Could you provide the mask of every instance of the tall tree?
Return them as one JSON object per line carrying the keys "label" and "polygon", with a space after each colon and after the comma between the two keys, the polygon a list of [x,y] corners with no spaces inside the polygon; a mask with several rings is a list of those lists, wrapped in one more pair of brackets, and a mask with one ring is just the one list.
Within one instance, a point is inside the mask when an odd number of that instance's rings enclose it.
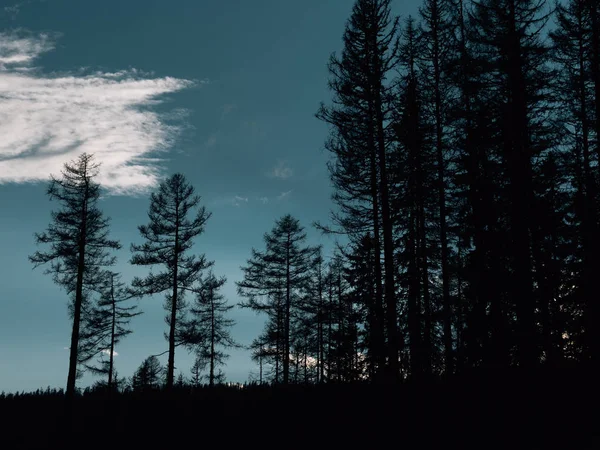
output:
{"label": "tall tree", "polygon": [[437,220],[439,224],[439,244],[441,264],[443,319],[443,333],[445,368],[447,374],[452,373],[453,369],[452,304],[450,284],[450,251],[448,234],[448,182],[447,167],[449,162],[447,137],[448,121],[448,110],[452,102],[451,85],[447,70],[454,48],[454,43],[451,37],[451,3],[447,0],[425,0],[420,11],[422,26],[420,37],[423,42],[419,60],[424,75],[423,86],[425,93],[424,103],[432,122],[434,138],[432,139],[435,150],[435,160],[437,175]]}
{"label": "tall tree", "polygon": [[433,271],[432,254],[433,242],[438,240],[431,225],[437,218],[437,193],[435,188],[437,171],[435,165],[436,157],[435,146],[430,145],[429,123],[423,110],[422,74],[417,65],[422,43],[414,19],[410,16],[406,22],[399,54],[403,76],[400,84],[399,113],[396,123],[398,146],[396,154],[396,170],[395,179],[400,180],[396,209],[404,213],[398,220],[399,236],[403,245],[399,255],[403,285],[407,298],[407,315],[411,369],[412,376],[417,378],[430,372],[433,349],[433,303],[432,275]]}
{"label": "tall tree", "polygon": [[[356,0],[344,34],[344,47],[341,58],[332,55],[329,66],[332,79],[329,84],[334,94],[333,106],[327,107],[323,105],[316,116],[333,126],[331,137],[326,146],[336,159],[330,166],[330,174],[335,189],[334,200],[341,210],[331,217],[343,232],[355,237],[363,235],[365,231],[372,231],[375,251],[378,256],[383,248],[383,268],[380,255],[376,260],[376,282],[377,321],[377,342],[373,343],[378,353],[378,371],[382,370],[387,356],[389,370],[394,378],[399,375],[397,319],[395,287],[393,226],[390,209],[390,184],[388,178],[389,152],[394,140],[388,123],[392,109],[392,84],[388,78],[395,63],[395,41],[398,21],[391,17],[390,0]],[[381,287],[385,277],[384,292]]]}
{"label": "tall tree", "polygon": [[[501,169],[507,182],[502,194],[505,224],[508,232],[507,236],[508,252],[506,284],[510,285],[510,292],[505,292],[507,304],[491,313],[503,316],[502,321],[512,321],[511,311],[515,313],[514,333],[519,364],[524,367],[530,367],[538,361],[539,353],[535,312],[537,308],[534,285],[535,262],[531,252],[539,243],[536,208],[539,196],[535,189],[535,179],[540,164],[548,154],[550,147],[547,118],[549,77],[548,64],[548,49],[541,39],[540,34],[548,19],[545,0],[483,0],[474,3],[471,24],[474,31],[473,36],[481,53],[487,60],[484,76],[496,109],[497,148]],[[502,249],[495,257],[500,258]]]}
{"label": "tall tree", "polygon": [[77,374],[78,356],[80,345],[80,328],[82,321],[82,314],[89,293],[95,290],[102,281],[101,272],[104,267],[114,264],[115,258],[110,256],[109,250],[121,248],[117,241],[108,238],[109,218],[104,217],[98,205],[101,192],[100,185],[94,180],[99,170],[99,164],[93,162],[93,155],[83,153],[75,160],[64,165],[61,178],[52,177],[47,192],[50,200],[56,200],[62,205],[62,209],[52,213],[52,222],[45,232],[35,234],[37,244],[49,244],[51,248],[47,252],[37,251],[28,258],[36,267],[50,262],[50,268],[44,272],[53,275],[53,281],[63,287],[72,298],[70,309],[73,318],[66,396],[68,406],[73,398]]}
{"label": "tall tree", "polygon": [[234,320],[225,316],[235,305],[228,305],[227,301],[219,291],[226,282],[226,277],[217,278],[211,271],[195,292],[195,300],[190,310],[191,318],[188,324],[190,337],[189,341],[196,352],[197,357],[208,362],[209,373],[208,378],[210,387],[215,384],[215,368],[224,364],[228,355],[222,349],[240,346],[231,338],[230,330],[235,324]]}
{"label": "tall tree", "polygon": [[[131,286],[137,290],[137,295],[149,295],[166,292],[165,308],[168,312],[166,321],[169,326],[168,343],[169,343],[166,388],[173,388],[175,347],[185,343],[185,310],[184,295],[201,277],[204,270],[212,266],[213,262],[208,262],[203,254],[199,256],[189,254],[194,239],[204,231],[205,224],[211,215],[200,203],[200,198],[182,174],[177,173],[161,183],[156,193],[152,193],[148,215],[150,220],[149,224],[137,227],[145,241],[142,245],[132,244],[130,249],[133,253],[130,264],[148,266],[162,265],[166,270],[157,274],[151,273],[145,278],[135,277]],[[189,217],[195,210],[195,216]]]}
{"label": "tall tree", "polygon": [[[562,330],[579,348],[586,347],[590,350],[593,339],[584,342],[588,329],[590,338],[593,333],[592,305],[596,302],[596,268],[598,264],[598,224],[599,215],[598,180],[594,166],[598,163],[593,146],[595,134],[595,89],[593,75],[594,54],[593,47],[593,9],[587,0],[571,0],[566,3],[557,5],[555,17],[557,26],[551,33],[553,44],[553,60],[558,69],[554,78],[554,93],[558,105],[556,117],[557,126],[561,131],[562,160],[567,179],[564,184],[570,185],[570,200],[562,203],[571,205],[570,223],[574,229],[565,235],[572,235],[571,248],[565,260],[569,262],[570,281],[562,283],[576,287],[561,303],[562,311],[568,310],[573,317],[584,317],[583,322],[574,319],[574,326]],[[553,345],[552,350],[559,353],[562,346]],[[546,343],[549,335],[544,333]]]}
{"label": "tall tree", "polygon": [[[594,129],[596,148],[596,171],[597,183],[600,183],[600,6],[596,0],[587,0],[587,4],[591,21],[591,76],[594,88]],[[586,343],[591,361],[597,364],[600,359],[600,333],[598,330],[597,324],[600,319],[600,303],[597,298],[592,294],[595,289],[590,283],[586,287],[587,291],[586,300],[586,325],[587,343]],[[600,226],[598,221],[600,217],[600,199],[596,197],[596,202],[592,206],[595,211],[596,226],[591,241],[592,253],[595,258],[587,263],[592,267],[597,267],[600,258],[598,255],[600,252],[600,239],[597,231]]]}
{"label": "tall tree", "polygon": [[[290,358],[292,321],[296,310],[308,289],[310,270],[317,249],[304,245],[306,234],[299,221],[288,214],[277,220],[271,232],[264,235],[265,251],[261,253],[253,249],[253,255],[246,267],[241,267],[244,274],[244,280],[237,282],[238,294],[249,299],[246,303],[241,303],[241,307],[247,307],[259,312],[268,312],[271,319],[265,326],[277,329],[275,344],[281,355],[282,369],[282,382],[288,385],[290,372]],[[265,338],[274,336],[268,329]],[[273,339],[263,339],[272,344]]]}

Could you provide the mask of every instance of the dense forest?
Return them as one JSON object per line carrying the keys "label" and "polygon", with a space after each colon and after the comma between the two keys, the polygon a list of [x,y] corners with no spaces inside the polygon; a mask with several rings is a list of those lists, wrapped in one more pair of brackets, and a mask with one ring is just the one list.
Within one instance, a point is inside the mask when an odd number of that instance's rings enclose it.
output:
{"label": "dense forest", "polygon": [[[331,56],[329,64],[331,99],[315,113],[329,128],[326,150],[334,204],[330,217],[307,225],[286,214],[265,231],[263,247],[250,249],[237,286],[239,304],[219,293],[227,279],[212,272],[213,262],[192,248],[211,216],[182,173],[171,175],[149,196],[148,223],[139,226],[139,241],[131,244],[131,264],[148,267],[148,276],[125,282],[111,268],[121,243],[110,239],[110,223],[98,206],[102,188],[94,179],[102,167],[89,153],[65,164],[62,176],[51,180],[46,194],[59,205],[47,229],[35,236],[42,249],[29,257],[34,266],[44,266],[71,299],[69,310],[73,323],[66,390],[1,396],[0,407],[42,411],[64,410],[77,430],[89,429],[77,411],[87,411],[96,426],[121,430],[130,415],[142,421],[158,410],[168,426],[269,427],[277,437],[289,425],[289,438],[315,439],[323,426],[351,438],[351,427],[362,425],[369,440],[383,437],[402,446],[402,434],[420,436],[421,443],[450,442],[450,433],[487,434],[487,447],[505,438],[504,446],[533,448],[560,443],[558,427],[570,438],[562,444],[578,449],[578,439],[598,432],[596,407],[583,412],[597,401],[597,364],[600,357],[600,299],[596,284],[600,254],[600,4],[595,0],[423,0],[418,17],[393,17],[389,0],[356,0],[343,35],[343,47]],[[141,313],[139,298],[157,294],[165,295],[168,352],[166,368],[152,354],[130,378],[117,376],[113,358],[115,347],[135,329],[135,316]],[[247,385],[227,386],[224,371],[228,349],[247,345],[259,369],[257,379]],[[266,319],[263,332],[250,343],[236,343],[229,332],[235,324],[227,315],[233,307],[254,309]],[[195,352],[197,358],[188,378],[174,376],[176,348]],[[307,244],[306,227],[315,227],[337,243],[332,255]],[[102,380],[84,392],[76,388],[76,379],[88,369]],[[540,433],[533,445],[518,440],[523,432]],[[157,415],[143,426],[161,423]]]}

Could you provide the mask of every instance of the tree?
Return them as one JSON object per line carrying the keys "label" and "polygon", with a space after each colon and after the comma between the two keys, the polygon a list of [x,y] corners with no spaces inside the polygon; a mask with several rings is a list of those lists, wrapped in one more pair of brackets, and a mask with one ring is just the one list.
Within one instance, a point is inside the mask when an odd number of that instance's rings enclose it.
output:
{"label": "tree", "polygon": [[66,396],[68,404],[74,395],[80,344],[80,327],[85,318],[83,314],[90,293],[95,290],[102,281],[101,273],[103,267],[114,264],[115,259],[109,255],[109,250],[121,248],[117,241],[108,239],[109,218],[104,217],[98,205],[101,192],[99,184],[93,180],[99,172],[99,164],[93,163],[93,155],[83,153],[77,159],[65,164],[61,178],[52,177],[47,192],[50,200],[58,200],[62,206],[61,210],[52,213],[52,222],[45,232],[35,234],[36,244],[50,244],[50,250],[45,252],[37,251],[28,258],[36,267],[50,262],[50,268],[44,272],[53,275],[54,282],[63,287],[71,298],[70,311],[73,322],[72,328]]}
{"label": "tree", "polygon": [[395,178],[398,182],[398,195],[395,210],[401,212],[397,217],[398,236],[402,244],[398,253],[400,273],[400,288],[406,293],[411,375],[418,378],[431,372],[434,349],[434,329],[433,318],[435,293],[433,280],[434,264],[433,251],[440,234],[431,224],[439,221],[439,191],[434,187],[439,180],[439,154],[436,150],[437,131],[434,125],[434,145],[431,145],[430,123],[436,121],[434,108],[433,120],[429,120],[424,111],[423,74],[417,64],[423,51],[419,33],[413,18],[409,17],[406,22],[399,51],[400,66],[402,70],[398,111],[395,127],[398,144],[395,161]]}
{"label": "tree", "polygon": [[156,356],[152,355],[145,359],[138,368],[133,376],[132,383],[132,387],[134,391],[145,391],[159,388],[161,384],[161,380],[165,369],[161,366],[160,362]]}
{"label": "tree", "polygon": [[88,349],[95,355],[99,352],[108,353],[108,359],[103,358],[99,361],[100,367],[89,365],[85,366],[97,375],[108,375],[107,385],[109,389],[113,388],[115,346],[125,337],[133,332],[128,326],[132,318],[141,314],[137,309],[137,305],[123,306],[124,303],[132,299],[135,294],[121,281],[119,273],[108,271],[104,275],[104,283],[100,288],[101,296],[97,304],[93,306],[91,311],[86,320],[87,324],[85,328],[86,332],[82,337]]}
{"label": "tree", "polygon": [[[398,20],[391,17],[390,0],[356,0],[344,34],[344,47],[341,58],[332,55],[329,65],[331,80],[329,85],[334,94],[333,105],[329,107],[322,105],[316,116],[332,126],[331,138],[325,145],[335,158],[329,169],[335,191],[333,199],[341,211],[331,217],[342,232],[359,239],[365,232],[372,231],[375,255],[376,284],[377,340],[372,344],[377,350],[378,370],[380,374],[387,358],[391,375],[396,378],[399,374],[398,359],[399,338],[397,331],[397,314],[395,290],[393,224],[390,206],[392,199],[389,176],[389,154],[395,138],[389,125],[392,111],[393,85],[388,79],[396,61],[395,44]],[[383,268],[380,260],[383,249]],[[384,339],[387,331],[387,347]]]}
{"label": "tree", "polygon": [[[188,253],[192,246],[194,238],[203,232],[205,225],[211,214],[207,212],[204,206],[200,207],[200,197],[194,194],[194,188],[186,180],[182,174],[177,173],[161,183],[156,193],[152,193],[148,215],[150,220],[149,224],[137,227],[145,241],[142,245],[131,244],[132,253],[131,264],[147,266],[164,266],[165,270],[157,274],[151,273],[145,278],[135,277],[131,286],[137,290],[137,295],[150,295],[166,292],[165,308],[168,313],[165,321],[169,327],[168,342],[167,389],[172,388],[174,380],[174,359],[176,346],[185,344],[185,310],[184,295],[201,277],[203,271],[214,264],[207,261],[204,255],[197,257]],[[196,209],[195,217],[187,218]]]}
{"label": "tree", "polygon": [[302,245],[306,239],[306,234],[299,221],[288,214],[277,220],[271,232],[264,235],[266,247],[265,252],[259,252],[252,248],[252,257],[242,269],[245,279],[237,283],[238,292],[242,297],[246,297],[248,301],[239,305],[260,312],[267,312],[269,319],[266,325],[265,334],[259,339],[276,349],[276,365],[281,360],[283,383],[288,385],[289,379],[290,348],[292,323],[295,312],[308,289],[308,283],[310,279],[310,270],[316,248]]}
{"label": "tree", "polygon": [[435,183],[437,190],[437,220],[439,224],[439,243],[443,302],[443,331],[445,371],[449,375],[453,370],[452,305],[450,286],[450,249],[448,235],[448,181],[447,168],[449,161],[448,152],[448,111],[451,105],[451,85],[448,69],[454,43],[451,37],[450,16],[452,5],[448,0],[425,0],[420,12],[423,24],[420,36],[423,42],[421,47],[424,51],[420,55],[419,61],[424,75],[424,104],[433,126],[433,146],[435,150],[435,168],[437,172]]}
{"label": "tree", "polygon": [[224,364],[229,355],[219,348],[240,347],[232,338],[230,332],[231,327],[235,325],[235,321],[225,316],[235,305],[228,305],[223,295],[218,292],[226,282],[226,277],[217,278],[211,271],[196,291],[195,301],[190,310],[191,319],[188,323],[189,342],[196,352],[197,356],[196,361],[208,361],[209,371],[208,378],[210,387],[215,384],[215,368]]}
{"label": "tree", "polygon": [[373,347],[373,341],[375,338],[375,326],[374,293],[375,289],[374,264],[373,244],[371,235],[368,232],[359,242],[353,245],[347,257],[348,262],[348,266],[345,270],[345,278],[349,286],[351,286],[350,293],[361,317],[363,331],[359,333],[360,339],[358,351],[366,355],[367,371],[370,378],[373,379],[376,372],[376,365],[375,350]]}
{"label": "tree", "polygon": [[[519,365],[529,367],[537,363],[539,355],[538,334],[536,327],[536,297],[538,293],[534,287],[534,275],[538,263],[532,255],[532,250],[539,246],[538,217],[539,194],[536,190],[536,180],[539,176],[540,166],[550,152],[552,145],[550,129],[547,117],[551,74],[548,67],[549,57],[548,47],[541,40],[540,33],[548,20],[548,14],[544,11],[546,0],[483,0],[474,4],[471,18],[474,39],[482,56],[487,58],[487,68],[483,75],[488,81],[488,88],[496,106],[497,155],[500,159],[500,165],[506,184],[502,190],[502,197],[508,252],[506,278],[502,283],[510,286],[510,291],[506,293],[507,304],[499,306],[497,313],[502,316],[502,322],[511,326],[512,312],[515,313],[514,334]],[[503,358],[508,364],[508,343],[503,343]]]}

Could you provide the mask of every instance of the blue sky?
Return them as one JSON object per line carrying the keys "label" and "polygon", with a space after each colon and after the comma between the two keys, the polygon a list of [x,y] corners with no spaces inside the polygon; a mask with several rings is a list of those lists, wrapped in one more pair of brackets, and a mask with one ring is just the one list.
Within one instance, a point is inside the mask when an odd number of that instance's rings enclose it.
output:
{"label": "blue sky", "polygon": [[[330,188],[323,145],[328,129],[313,116],[321,101],[329,101],[327,63],[330,53],[341,50],[343,29],[352,7],[352,0],[105,0],[98,2],[75,0],[0,0],[0,298],[0,391],[30,390],[46,386],[63,387],[66,382],[70,330],[65,293],[39,268],[34,270],[26,257],[36,250],[33,234],[44,230],[56,205],[45,196],[48,176],[83,151],[93,152],[104,166],[101,181],[111,194],[102,200],[103,211],[112,218],[112,236],[122,242],[117,268],[126,281],[147,271],[128,265],[130,242],[140,242],[137,226],[147,222],[148,192],[164,176],[181,171],[195,187],[212,216],[203,235],[196,240],[195,250],[215,261],[215,273],[229,278],[224,293],[232,304],[238,301],[234,287],[252,247],[262,248],[262,236],[280,216],[291,212],[307,229],[311,244],[333,244],[312,229],[311,222],[327,220],[330,207]],[[162,297],[141,299],[143,314],[132,322],[134,333],[117,348],[117,372],[129,377],[147,355],[161,353],[167,348]],[[263,319],[250,311],[235,309],[232,316],[237,322],[232,335],[246,345],[261,331]],[[245,381],[256,368],[245,351],[233,351],[225,372],[230,381]],[[188,376],[193,356],[179,348],[176,354],[176,372]],[[397,1],[393,8],[403,16],[416,11],[414,3]],[[88,385],[95,380],[86,375],[79,385]]]}

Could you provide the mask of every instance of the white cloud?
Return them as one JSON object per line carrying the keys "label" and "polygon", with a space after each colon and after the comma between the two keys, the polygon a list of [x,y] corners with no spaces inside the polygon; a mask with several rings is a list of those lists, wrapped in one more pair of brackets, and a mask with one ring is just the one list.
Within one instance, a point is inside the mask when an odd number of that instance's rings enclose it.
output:
{"label": "white cloud", "polygon": [[55,49],[52,36],[45,34],[35,36],[22,32],[0,33],[0,148],[0,183],[46,181],[50,174],[58,175],[64,164],[83,152],[93,153],[102,165],[98,180],[114,194],[128,194],[147,190],[157,184],[160,174],[160,159],[148,157],[151,152],[167,150],[171,145],[179,130],[177,126],[165,124],[164,118],[147,108],[160,102],[159,96],[181,90],[192,85],[191,81],[173,78],[150,78],[134,70],[111,73],[94,72],[87,75],[81,73],[58,76],[45,76],[37,70],[28,70],[33,60],[42,53]]}
{"label": "white cloud", "polygon": [[233,195],[235,196],[230,196],[218,197],[209,202],[209,205],[218,207],[221,206],[233,206],[238,207],[249,202],[249,197],[246,197],[238,195]]}
{"label": "white cloud", "polygon": [[283,192],[281,194],[277,196],[278,201],[279,200],[283,200],[289,197],[292,192],[291,190]]}
{"label": "white cloud", "polygon": [[[101,350],[101,353],[109,356],[110,354],[110,349],[105,349]],[[117,352],[113,350],[113,354],[115,357],[119,355],[118,352]]]}
{"label": "white cloud", "polygon": [[290,178],[293,174],[293,170],[283,161],[279,161],[275,167],[270,171],[269,176],[281,179],[286,179]]}
{"label": "white cloud", "polygon": [[244,203],[248,203],[248,197],[244,197],[236,195],[233,199],[233,205],[236,206],[240,206],[240,204]]}
{"label": "white cloud", "polygon": [[21,31],[19,32],[12,32],[8,33],[0,32],[0,70],[4,71],[9,67],[22,66],[30,63],[40,54],[54,49],[54,39],[58,36],[45,33],[38,34],[36,37],[30,33]]}
{"label": "white cloud", "polygon": [[267,204],[269,201],[268,197],[262,197],[258,199],[264,204]]}

